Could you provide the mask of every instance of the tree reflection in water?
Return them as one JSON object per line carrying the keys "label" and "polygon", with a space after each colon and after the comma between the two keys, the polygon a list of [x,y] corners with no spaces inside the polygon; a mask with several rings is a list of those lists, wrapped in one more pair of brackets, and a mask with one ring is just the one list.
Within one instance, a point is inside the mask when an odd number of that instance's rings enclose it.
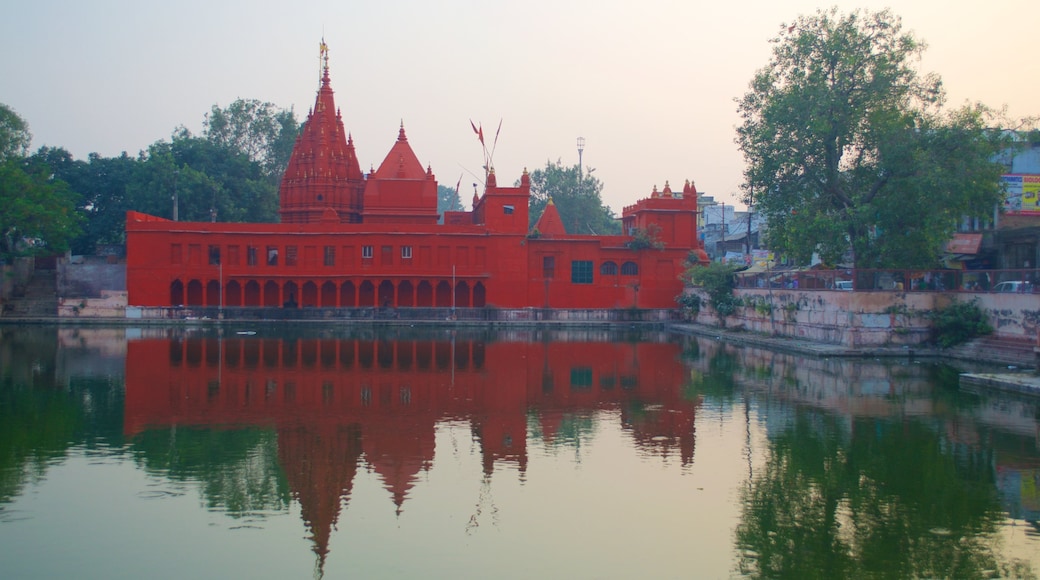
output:
{"label": "tree reflection in water", "polygon": [[818,410],[798,407],[785,430],[770,437],[764,469],[742,494],[743,516],[736,535],[741,554],[739,566],[741,573],[756,577],[841,578],[866,577],[916,578],[1031,577],[1032,573],[1025,563],[1001,560],[994,535],[1004,517],[995,485],[990,451],[950,446],[924,418],[855,419],[850,426]]}
{"label": "tree reflection in water", "polygon": [[[245,527],[298,505],[321,575],[334,530],[357,526],[346,519],[356,481],[376,482],[376,506],[398,516],[413,505],[413,488],[430,484],[438,428],[467,434],[481,488],[466,531],[499,513],[490,481],[499,471],[525,484],[531,447],[581,463],[611,420],[625,441],[616,452],[634,451],[696,480],[712,448],[695,463],[698,418],[711,430],[729,420],[742,422],[747,473],[731,513],[740,517],[731,543],[734,572],[755,577],[1032,577],[1030,563],[1013,560],[996,541],[1008,517],[1036,521],[1040,497],[1030,485],[1039,472],[1036,401],[964,392],[948,367],[816,359],[657,334],[647,337],[596,330],[558,332],[421,329],[281,329],[253,336],[212,329],[152,328],[90,342],[110,329],[0,328],[0,510],[21,495],[75,447],[129,457],[151,477],[197,487],[207,509],[227,515]],[[729,521],[708,520],[701,525],[731,529]]]}

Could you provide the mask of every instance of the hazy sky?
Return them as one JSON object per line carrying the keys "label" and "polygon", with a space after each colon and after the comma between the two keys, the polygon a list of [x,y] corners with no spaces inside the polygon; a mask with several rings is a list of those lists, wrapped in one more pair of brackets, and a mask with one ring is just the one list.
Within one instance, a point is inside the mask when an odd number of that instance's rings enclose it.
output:
{"label": "hazy sky", "polygon": [[379,165],[396,139],[401,120],[420,162],[430,165],[441,184],[454,186],[462,178],[462,198],[468,207],[483,155],[469,122],[482,122],[489,141],[501,119],[501,132],[493,160],[500,183],[511,183],[550,160],[577,164],[577,137],[586,138],[583,160],[604,183],[603,200],[617,212],[669,181],[674,188],[691,178],[700,191],[730,203],[736,200],[744,162],[733,141],[738,120],[734,99],[744,93],[754,72],[768,63],[771,40],[784,23],[822,7],[890,9],[929,46],[920,69],[942,75],[951,106],[977,100],[1020,117],[1040,114],[1040,71],[1036,35],[1040,20],[1040,1],[1004,0],[998,2],[913,0],[822,3],[813,1],[577,0],[387,0],[311,2],[188,0],[173,2],[39,0],[8,6],[0,26],[0,99],[29,122],[34,146],[66,147],[76,158],[136,153],[183,125],[197,135],[212,104],[226,106],[237,98],[257,99],[295,110],[302,122],[314,101],[319,78],[318,44],[323,35],[329,47],[332,85],[347,128],[352,133],[363,169]]}

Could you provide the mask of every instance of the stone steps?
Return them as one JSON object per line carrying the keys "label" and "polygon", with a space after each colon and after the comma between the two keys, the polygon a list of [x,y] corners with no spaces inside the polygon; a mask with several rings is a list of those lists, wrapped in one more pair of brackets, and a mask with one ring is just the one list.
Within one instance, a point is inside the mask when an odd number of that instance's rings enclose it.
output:
{"label": "stone steps", "polygon": [[956,352],[959,358],[976,361],[982,363],[1032,368],[1036,366],[1036,354],[1034,350],[1036,344],[1034,340],[1026,339],[999,338],[987,335],[949,350]]}
{"label": "stone steps", "polygon": [[5,318],[52,318],[57,316],[58,306],[58,300],[56,290],[56,270],[36,270],[21,296],[16,296],[4,305],[4,310],[2,314]]}

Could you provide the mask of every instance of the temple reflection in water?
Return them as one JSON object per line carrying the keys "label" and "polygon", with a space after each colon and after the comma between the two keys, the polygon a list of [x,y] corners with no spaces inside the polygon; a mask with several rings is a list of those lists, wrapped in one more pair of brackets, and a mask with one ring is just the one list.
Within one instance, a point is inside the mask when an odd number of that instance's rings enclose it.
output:
{"label": "temple reflection in water", "polygon": [[698,398],[684,399],[682,387],[689,377],[678,343],[606,332],[575,331],[490,333],[441,330],[402,332],[393,338],[324,335],[284,338],[213,332],[196,334],[165,330],[127,342],[124,431],[130,437],[155,429],[186,427],[273,428],[277,433],[278,459],[312,534],[315,552],[324,561],[331,531],[349,498],[358,469],[376,472],[399,512],[422,473],[430,468],[435,458],[435,429],[440,421],[467,421],[482,453],[484,477],[490,477],[498,463],[509,465],[523,478],[527,463],[529,427],[546,443],[568,435],[560,430],[570,417],[600,410],[615,410],[635,446],[655,455],[678,457],[684,466],[693,461]]}

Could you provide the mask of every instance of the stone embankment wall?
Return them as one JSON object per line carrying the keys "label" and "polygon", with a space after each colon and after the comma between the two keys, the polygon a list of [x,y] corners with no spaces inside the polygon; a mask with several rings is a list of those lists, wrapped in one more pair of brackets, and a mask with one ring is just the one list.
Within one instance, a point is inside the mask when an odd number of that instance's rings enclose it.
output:
{"label": "stone embankment wall", "polygon": [[33,258],[15,258],[9,263],[4,263],[0,264],[0,304],[21,293],[31,278],[35,267],[35,262]]}
{"label": "stone embankment wall", "polygon": [[[783,336],[851,347],[922,344],[931,338],[930,324],[926,317],[926,312],[947,307],[953,300],[966,301],[978,299],[979,305],[988,316],[996,337],[1017,340],[1033,340],[1037,338],[1040,319],[1040,294],[893,292],[889,291],[877,292],[818,290],[760,289],[740,289],[734,291],[742,305],[735,314],[725,319],[725,326],[776,336]],[[691,289],[702,298],[702,308],[695,321],[701,324],[719,324],[719,319],[711,309],[707,295],[698,289]]]}
{"label": "stone embankment wall", "polygon": [[58,298],[58,317],[63,318],[125,318],[127,306],[127,291],[120,291],[101,290],[101,298]]}
{"label": "stone embankment wall", "polygon": [[126,287],[126,264],[105,257],[89,256],[75,256],[69,260],[63,260],[58,264],[57,291],[59,297],[68,298],[97,298],[104,297],[106,291],[122,291],[125,295]]}

